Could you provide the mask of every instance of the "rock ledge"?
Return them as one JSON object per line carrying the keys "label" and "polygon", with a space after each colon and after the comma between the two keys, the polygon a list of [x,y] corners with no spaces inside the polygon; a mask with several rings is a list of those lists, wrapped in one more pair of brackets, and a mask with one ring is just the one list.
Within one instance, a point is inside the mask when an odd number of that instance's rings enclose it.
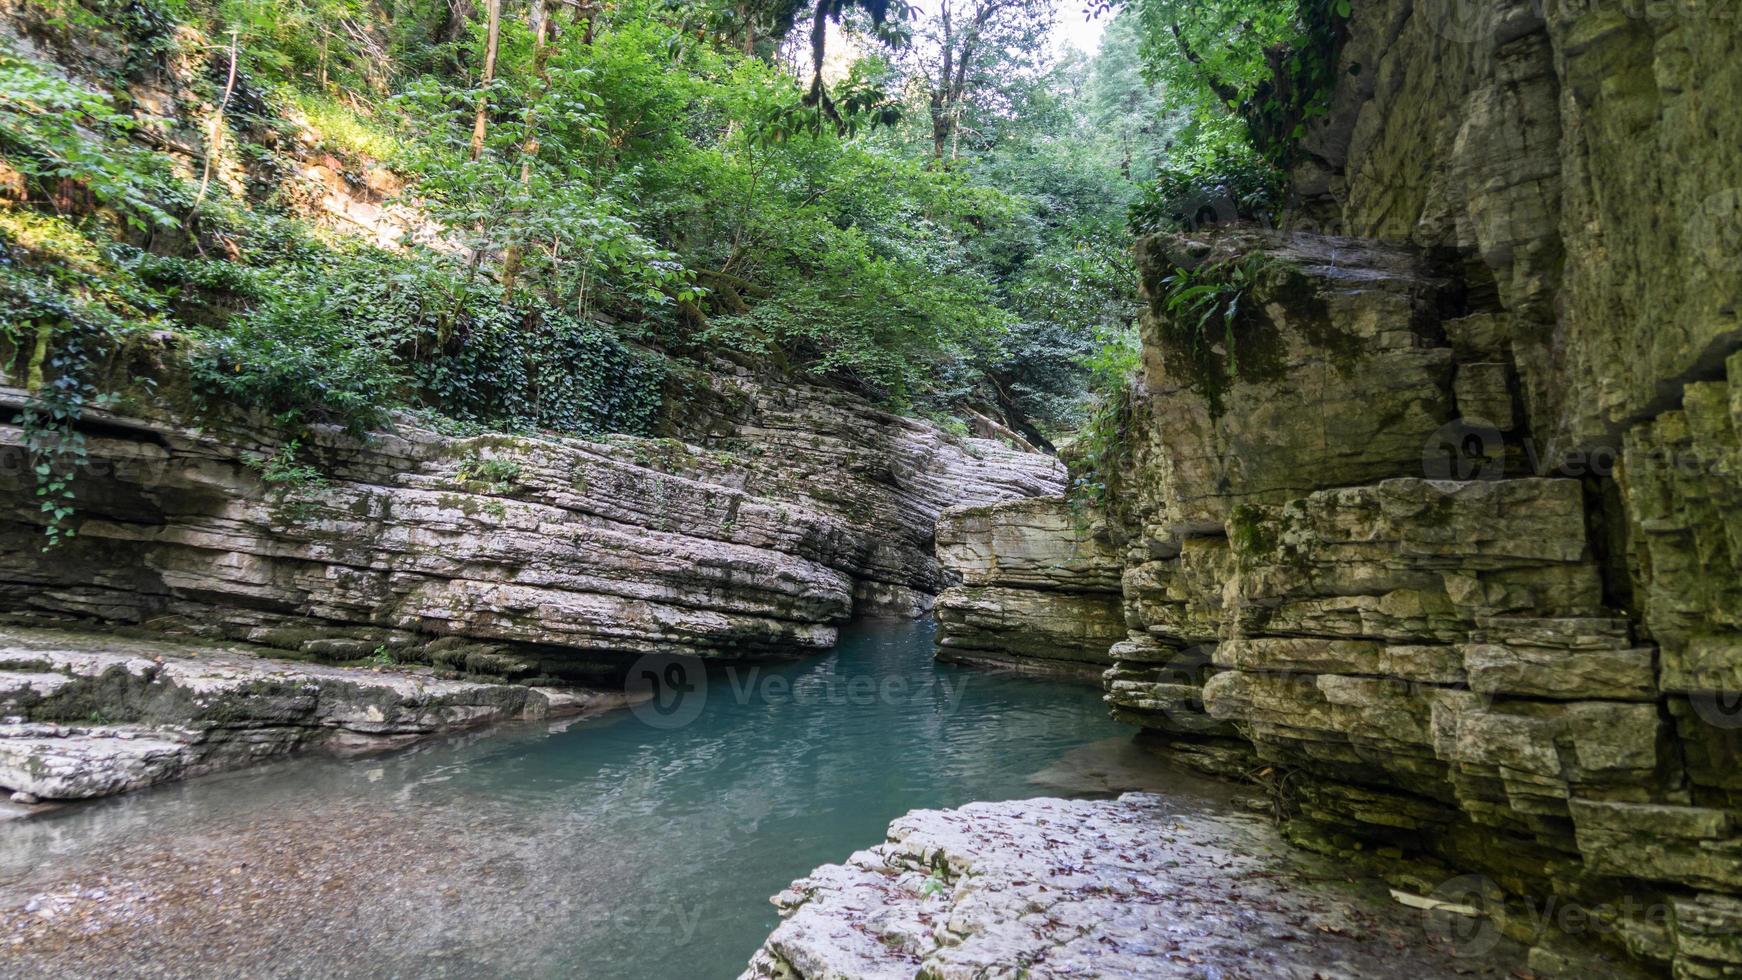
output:
{"label": "rock ledge", "polygon": [[820,867],[774,898],[785,918],[739,979],[1054,976],[1145,977],[1264,976],[1277,977],[1454,976],[1517,957],[1518,951],[1501,941],[1460,960],[1451,949],[1432,945],[1420,915],[1350,889],[1335,868],[1303,865],[1301,855],[1291,855],[1262,817],[1183,810],[1176,799],[1131,792],[1115,800],[1035,799],[912,812],[890,825],[887,842],[852,855],[845,864]]}
{"label": "rock ledge", "polygon": [[624,703],[623,694],[447,679],[422,671],[333,667],[276,660],[239,646],[195,645],[0,626],[0,787],[39,800],[72,800],[110,795],[316,746],[332,751],[355,752],[400,746],[429,735],[503,721],[546,718],[602,710]]}

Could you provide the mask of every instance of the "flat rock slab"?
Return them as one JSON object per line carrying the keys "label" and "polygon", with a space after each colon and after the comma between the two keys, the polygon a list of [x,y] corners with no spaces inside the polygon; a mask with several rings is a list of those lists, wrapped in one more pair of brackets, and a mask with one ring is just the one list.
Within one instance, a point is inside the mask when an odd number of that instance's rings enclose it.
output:
{"label": "flat rock slab", "polygon": [[1504,942],[1474,958],[1435,944],[1421,914],[1393,907],[1337,873],[1309,874],[1262,818],[1208,813],[1153,794],[1131,792],[1115,800],[1036,799],[911,812],[890,825],[887,842],[852,855],[845,864],[821,867],[774,898],[785,917],[740,980],[772,978],[1225,977],[1329,978],[1333,977],[1505,975],[1520,953]]}
{"label": "flat rock slab", "polygon": [[576,689],[561,690],[441,678],[425,670],[332,667],[273,659],[252,648],[131,639],[113,636],[0,626],[0,788],[44,800],[85,799],[129,791],[176,778],[234,766],[315,745],[345,753],[392,747],[432,734],[496,722],[578,714],[621,705],[623,695]]}
{"label": "flat rock slab", "polygon": [[51,725],[0,724],[0,786],[39,799],[78,799],[121,793],[173,778],[188,769],[199,755],[190,736],[133,727],[115,726],[71,727]]}

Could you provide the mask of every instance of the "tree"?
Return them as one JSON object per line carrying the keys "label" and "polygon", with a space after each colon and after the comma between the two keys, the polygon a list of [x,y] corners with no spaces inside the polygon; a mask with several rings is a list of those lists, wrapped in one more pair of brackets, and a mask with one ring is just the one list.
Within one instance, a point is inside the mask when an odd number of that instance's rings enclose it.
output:
{"label": "tree", "polygon": [[[917,413],[991,419],[1043,446],[1083,418],[1089,358],[1106,337],[1127,337],[1134,303],[1124,214],[1168,132],[1125,44],[1118,64],[1079,56],[1046,63],[1049,0],[928,0],[920,23],[896,0],[299,0],[141,6],[174,11],[208,39],[239,33],[233,121],[307,127],[324,150],[359,170],[383,163],[405,180],[404,204],[420,216],[402,252],[291,236],[274,197],[252,193],[286,170],[272,145],[248,146],[249,194],[213,179],[198,230],[205,255],[190,271],[149,260],[114,276],[185,276],[190,296],[216,281],[224,291],[186,308],[212,312],[186,325],[207,343],[207,385],[236,402],[367,424],[370,410],[419,403],[460,418],[571,429],[645,423],[644,387],[629,413],[610,400],[630,346],[656,360],[707,359],[727,349],[768,368],[824,377]],[[130,114],[27,110],[54,92],[23,76],[0,57],[0,116],[14,120],[0,153],[37,185],[73,174],[97,201],[157,228],[184,226],[199,174],[182,193],[172,160],[141,166]],[[911,33],[917,45],[864,57],[823,85],[819,58],[835,21],[854,39]],[[150,37],[120,23],[91,25],[119,50],[177,36],[172,18]],[[88,303],[51,281],[35,292],[59,305]],[[773,47],[789,32],[800,68],[776,63]],[[181,318],[180,304],[152,302],[163,318]],[[117,306],[113,323],[134,323],[140,311]],[[298,106],[297,118],[272,119],[278,105]],[[223,63],[205,83],[217,101]],[[42,323],[28,310],[0,322]],[[906,124],[888,112],[895,92]]]}
{"label": "tree", "polygon": [[[520,148],[521,162],[520,184],[523,194],[531,190],[534,166],[539,148],[537,129],[538,100],[549,96],[551,83],[547,68],[550,50],[548,41],[553,29],[551,12],[547,10],[543,0],[532,0],[528,13],[533,39],[532,71],[538,90],[536,96],[528,102],[523,122],[524,134]],[[524,254],[520,241],[513,241],[505,249],[500,276],[504,299],[511,299]]]}
{"label": "tree", "polygon": [[482,153],[485,139],[489,104],[489,91],[495,75],[500,32],[501,0],[488,0],[487,11],[487,31],[485,57],[470,145],[470,159],[476,163]]}
{"label": "tree", "polygon": [[1166,84],[1179,103],[1193,107],[1200,117],[1216,113],[1240,119],[1252,148],[1271,163],[1286,167],[1296,142],[1305,135],[1308,123],[1325,115],[1336,72],[1337,54],[1346,35],[1352,0],[1129,0],[1143,32],[1143,54],[1150,77]]}
{"label": "tree", "polygon": [[1117,147],[1119,172],[1125,177],[1138,182],[1151,181],[1170,144],[1186,121],[1188,114],[1170,103],[1165,85],[1146,78],[1141,53],[1142,40],[1138,20],[1129,9],[1115,15],[1105,29],[1098,54],[1091,65],[1085,93],[1087,122],[1095,135]]}
{"label": "tree", "polygon": [[1047,0],[937,0],[937,11],[925,19],[918,30],[920,75],[924,78],[931,124],[933,160],[956,159],[959,153],[959,135],[966,109],[977,95],[1009,78],[1011,70],[1027,66],[1038,52],[1052,24],[1052,4]]}
{"label": "tree", "polygon": [[810,45],[812,58],[812,79],[804,97],[804,104],[812,107],[840,128],[845,129],[847,124],[828,92],[823,76],[826,47],[827,24],[831,21],[840,23],[851,14],[860,14],[868,20],[871,31],[887,43],[900,43],[902,36],[896,24],[910,16],[911,8],[902,0],[817,0],[811,19]]}

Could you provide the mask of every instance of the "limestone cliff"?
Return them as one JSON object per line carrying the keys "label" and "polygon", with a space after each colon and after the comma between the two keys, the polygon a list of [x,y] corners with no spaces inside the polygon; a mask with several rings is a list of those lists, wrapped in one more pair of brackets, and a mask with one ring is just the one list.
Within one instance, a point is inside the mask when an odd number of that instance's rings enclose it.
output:
{"label": "limestone cliff", "polygon": [[937,603],[939,658],[1045,672],[1098,674],[1110,661],[1109,646],[1125,634],[1119,607],[1120,559],[1103,522],[1059,496],[957,508],[944,512],[937,524],[936,539],[939,562],[963,581],[939,596]]}
{"label": "limestone cliff", "polygon": [[[1149,301],[1131,467],[1121,497],[1128,638],[1115,647],[1107,695],[1117,714],[1213,770],[1261,770],[1291,802],[1296,839],[1345,854],[1379,845],[1480,873],[1475,896],[1551,968],[1554,929],[1529,916],[1551,895],[1590,914],[1571,932],[1604,936],[1683,977],[1731,976],[1742,969],[1741,723],[1732,706],[1742,682],[1742,542],[1734,506],[1742,497],[1742,247],[1741,22],[1731,5],[1373,0],[1357,3],[1332,116],[1309,134],[1287,230],[1225,229],[1147,239],[1138,250]],[[1237,324],[1200,344],[1168,318],[1163,278],[1237,262],[1257,271]]]}
{"label": "limestone cliff", "polygon": [[[791,656],[832,646],[836,626],[858,611],[918,614],[946,582],[932,551],[932,524],[944,506],[1058,492],[1063,472],[1055,460],[985,440],[959,439],[837,391],[722,372],[703,376],[677,429],[690,439],[443,436],[409,420],[360,440],[318,428],[304,446],[323,474],[313,482],[274,482],[261,463],[281,449],[286,434],[221,415],[196,422],[145,398],[126,411],[87,414],[89,461],[77,475],[78,535],[45,554],[19,428],[0,428],[7,510],[0,528],[0,607],[17,619],[72,618],[263,644],[329,660],[356,659],[382,648],[399,658],[508,678],[611,676],[637,654],[659,650],[711,656]],[[15,407],[23,392],[0,388],[0,403]]]}

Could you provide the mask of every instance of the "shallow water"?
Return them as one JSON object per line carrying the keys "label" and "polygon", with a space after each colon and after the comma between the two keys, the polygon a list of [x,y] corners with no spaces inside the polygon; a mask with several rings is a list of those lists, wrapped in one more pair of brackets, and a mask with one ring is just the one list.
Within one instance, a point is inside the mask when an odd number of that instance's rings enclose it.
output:
{"label": "shallow water", "polygon": [[1094,688],[935,663],[930,622],[866,622],[848,628],[832,654],[799,663],[715,670],[699,685],[652,663],[646,683],[683,682],[644,705],[556,730],[542,726],[470,735],[372,759],[306,758],[146,792],[5,827],[0,833],[0,886],[10,898],[72,882],[103,899],[88,901],[91,939],[57,954],[59,964],[123,965],[132,973],[249,966],[252,974],[478,975],[705,978],[735,976],[778,920],[767,898],[810,869],[880,841],[888,821],[911,809],[1045,794],[1028,778],[1086,744],[1129,733],[1109,720]]}

